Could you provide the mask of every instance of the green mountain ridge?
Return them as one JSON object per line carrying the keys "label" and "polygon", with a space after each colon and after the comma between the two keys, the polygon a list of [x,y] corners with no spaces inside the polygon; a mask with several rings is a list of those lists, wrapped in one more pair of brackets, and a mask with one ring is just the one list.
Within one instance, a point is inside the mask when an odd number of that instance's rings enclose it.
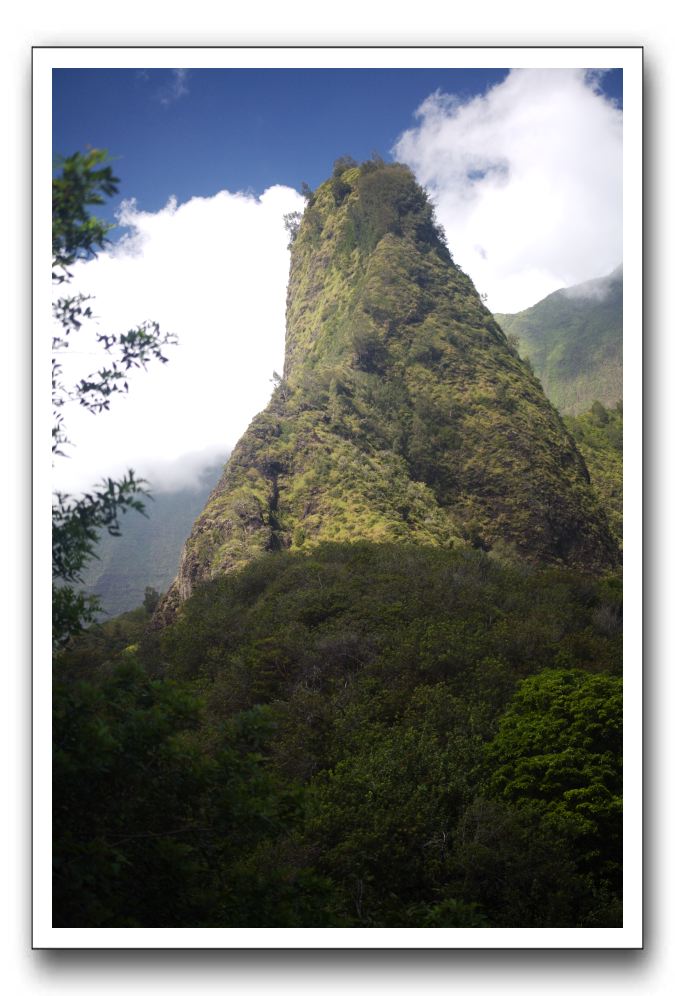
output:
{"label": "green mountain ridge", "polygon": [[598,401],[608,408],[622,400],[623,392],[622,347],[623,339],[623,269],[620,265],[610,275],[554,292],[528,309],[516,314],[495,314],[496,320],[524,358],[529,360],[547,395],[562,415],[579,415],[590,409],[592,402]]}
{"label": "green mountain ridge", "polygon": [[278,549],[309,549],[324,541],[412,542],[445,548],[474,546],[501,556],[601,570],[618,562],[618,551],[589,482],[586,466],[562,420],[479,297],[469,277],[456,266],[435,223],[430,203],[406,166],[369,163],[340,169],[312,195],[293,241],[287,304],[285,368],[271,402],[244,433],[183,550],[178,574],[159,615],[167,620],[201,582]]}
{"label": "green mountain ridge", "polygon": [[55,661],[53,739],[54,925],[82,927],[458,927],[620,927],[622,923],[622,604],[617,533],[600,506],[613,506],[621,414],[596,403],[588,416],[563,421],[452,258],[435,225],[427,198],[404,167],[342,162],[309,201],[293,242],[285,368],[270,403],[244,433],[184,546],[177,580],[149,626],[152,604],[92,627],[62,650]]}
{"label": "green mountain ridge", "polygon": [[608,516],[611,529],[618,543],[622,544],[623,526],[623,411],[621,402],[612,409],[607,409],[597,400],[589,411],[577,416],[566,416],[565,423],[575,439],[589,470],[591,482]]}

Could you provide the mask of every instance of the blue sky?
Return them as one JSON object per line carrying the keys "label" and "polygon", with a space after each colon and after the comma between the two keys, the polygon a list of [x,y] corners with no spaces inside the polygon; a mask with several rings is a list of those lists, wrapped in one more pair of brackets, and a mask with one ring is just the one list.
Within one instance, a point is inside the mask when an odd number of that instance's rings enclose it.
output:
{"label": "blue sky", "polygon": [[[110,250],[76,266],[73,290],[93,295],[97,328],[119,333],[152,319],[181,340],[164,367],[133,374],[130,392],[98,419],[75,407],[66,414],[69,434],[76,442],[72,459],[57,463],[58,487],[69,492],[88,486],[103,473],[121,474],[130,466],[157,486],[182,484],[234,443],[270,397],[272,372],[283,368],[289,252],[283,214],[305,209],[298,191],[303,180],[314,187],[328,178],[339,155],[367,158],[374,152],[409,164],[432,199],[454,257],[495,312],[515,312],[532,305],[556,289],[610,273],[622,260],[622,121],[620,72],[590,73],[583,69],[357,70],[149,70],[59,69],[53,74],[53,149],[64,156],[91,146],[110,150],[120,182],[120,195],[95,213],[118,223]],[[89,328],[63,359],[73,383],[97,367]]]}
{"label": "blue sky", "polygon": [[[140,69],[61,69],[53,73],[53,148],[55,155],[67,155],[90,146],[108,149],[116,159],[115,169],[122,180],[119,197],[100,213],[112,220],[121,198],[133,196],[142,210],[157,211],[174,194],[180,203],[193,196],[210,196],[222,189],[251,191],[258,195],[273,183],[298,188],[303,180],[314,187],[329,176],[334,159],[346,153],[362,161],[375,150],[387,159],[399,135],[414,124],[414,112],[433,91],[455,94],[464,102],[505,79],[508,69],[404,69],[302,70],[190,69],[178,76],[174,70]],[[602,77],[601,89],[613,99],[621,101],[621,73],[613,70]]]}

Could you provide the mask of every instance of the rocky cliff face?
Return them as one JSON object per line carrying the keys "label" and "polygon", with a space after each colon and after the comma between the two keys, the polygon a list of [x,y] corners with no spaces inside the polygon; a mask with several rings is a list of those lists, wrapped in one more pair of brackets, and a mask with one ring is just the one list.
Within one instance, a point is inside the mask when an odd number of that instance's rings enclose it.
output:
{"label": "rocky cliff face", "polygon": [[183,550],[178,575],[159,615],[166,620],[200,581],[279,549],[307,549],[322,541],[393,541],[446,547],[472,545],[501,556],[562,563],[592,571],[614,564],[619,554],[589,484],[585,464],[555,409],[479,297],[469,277],[454,264],[424,193],[405,166],[370,163],[337,171],[311,197],[293,243],[287,303],[286,357],[283,375],[266,410],[256,417],[238,444]]}

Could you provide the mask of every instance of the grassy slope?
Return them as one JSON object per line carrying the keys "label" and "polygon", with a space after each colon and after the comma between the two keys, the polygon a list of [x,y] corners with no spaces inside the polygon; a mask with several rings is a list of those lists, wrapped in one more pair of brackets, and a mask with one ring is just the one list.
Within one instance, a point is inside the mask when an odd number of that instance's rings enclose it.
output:
{"label": "grassy slope", "polygon": [[598,400],[607,406],[615,405],[622,397],[622,272],[620,268],[607,277],[567,290],[557,291],[525,311],[512,315],[499,314],[495,316],[505,333],[518,339],[518,348],[522,356],[529,359],[549,398],[562,413],[576,415],[588,410],[593,401]]}
{"label": "grassy slope", "polygon": [[613,409],[608,409],[596,402],[590,411],[578,416],[568,416],[565,421],[585,460],[591,477],[591,481],[606,511],[615,537],[621,543],[623,526],[623,424],[622,405],[618,405]]}

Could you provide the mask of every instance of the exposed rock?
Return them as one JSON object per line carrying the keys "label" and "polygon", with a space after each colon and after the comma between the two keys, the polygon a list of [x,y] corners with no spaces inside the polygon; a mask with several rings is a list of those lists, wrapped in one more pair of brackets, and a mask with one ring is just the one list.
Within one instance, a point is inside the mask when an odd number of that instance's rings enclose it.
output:
{"label": "exposed rock", "polygon": [[242,437],[185,546],[177,578],[157,615],[165,623],[200,581],[282,548],[309,548],[324,540],[404,541],[445,547],[472,545],[505,557],[565,564],[593,572],[617,563],[619,552],[589,482],[585,464],[559,416],[478,295],[469,277],[454,264],[427,198],[405,166],[366,163],[332,178],[314,193],[293,244],[287,303],[285,371],[266,410],[256,417]]}

